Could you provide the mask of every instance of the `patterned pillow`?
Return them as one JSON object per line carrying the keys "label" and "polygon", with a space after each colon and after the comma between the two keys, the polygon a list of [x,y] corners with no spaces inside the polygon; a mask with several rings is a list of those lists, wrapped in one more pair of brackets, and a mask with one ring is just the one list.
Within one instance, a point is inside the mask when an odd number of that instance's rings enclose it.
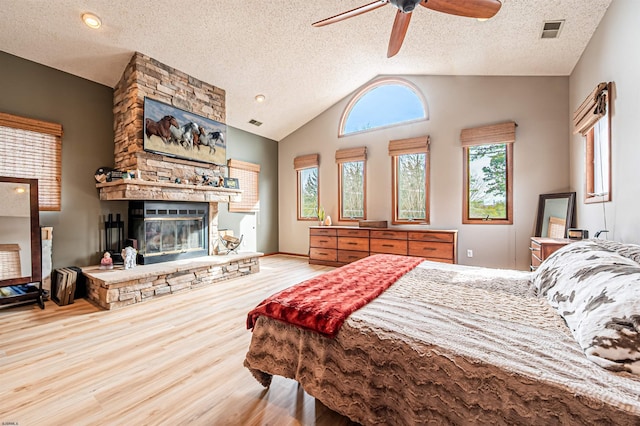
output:
{"label": "patterned pillow", "polygon": [[[546,298],[565,320],[571,331],[589,359],[608,369],[640,374],[640,264],[631,259],[637,246],[591,240],[568,244],[554,253],[538,267],[534,275],[533,281],[539,295]],[[630,257],[621,256],[620,251],[621,251]]]}

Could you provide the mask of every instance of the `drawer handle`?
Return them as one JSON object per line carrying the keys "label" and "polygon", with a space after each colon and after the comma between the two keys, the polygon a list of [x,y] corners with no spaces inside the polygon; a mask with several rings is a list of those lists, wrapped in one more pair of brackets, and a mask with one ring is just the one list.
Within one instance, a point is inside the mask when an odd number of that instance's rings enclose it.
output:
{"label": "drawer handle", "polygon": [[320,255],[328,256],[330,254],[323,252],[318,252],[319,256]]}
{"label": "drawer handle", "polygon": [[330,241],[327,240],[319,240],[320,243],[326,243]]}
{"label": "drawer handle", "polygon": [[387,247],[392,248],[395,246],[391,244],[382,244],[383,247]]}
{"label": "drawer handle", "polygon": [[534,251],[539,252],[540,250],[540,248],[529,247],[529,250],[533,252]]}
{"label": "drawer handle", "polygon": [[354,242],[347,242],[348,245],[358,245],[358,243]]}
{"label": "drawer handle", "polygon": [[433,251],[437,249],[430,247],[423,247],[423,251]]}

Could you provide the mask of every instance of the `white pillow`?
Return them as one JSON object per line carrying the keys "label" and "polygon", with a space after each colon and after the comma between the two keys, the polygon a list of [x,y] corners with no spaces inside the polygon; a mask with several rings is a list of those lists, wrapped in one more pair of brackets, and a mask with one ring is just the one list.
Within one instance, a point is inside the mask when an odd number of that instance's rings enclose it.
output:
{"label": "white pillow", "polygon": [[619,243],[617,246],[596,240],[588,240],[569,244],[554,253],[538,267],[534,276],[534,284],[540,296],[546,297],[550,303],[563,317],[588,358],[594,362],[608,369],[640,374],[640,265],[630,257],[622,256],[619,251],[624,250],[633,252],[635,248]]}

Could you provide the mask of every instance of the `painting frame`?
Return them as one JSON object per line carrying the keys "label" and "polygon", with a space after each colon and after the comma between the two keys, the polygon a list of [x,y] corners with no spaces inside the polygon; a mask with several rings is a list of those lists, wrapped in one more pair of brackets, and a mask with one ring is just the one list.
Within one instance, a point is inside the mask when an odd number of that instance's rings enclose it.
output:
{"label": "painting frame", "polygon": [[223,184],[225,189],[226,188],[235,189],[239,189],[239,182],[238,178],[236,178],[224,177]]}
{"label": "painting frame", "polygon": [[144,151],[182,159],[223,166],[226,164],[226,147],[227,125],[151,98],[145,96],[144,101],[143,136],[143,147]]}

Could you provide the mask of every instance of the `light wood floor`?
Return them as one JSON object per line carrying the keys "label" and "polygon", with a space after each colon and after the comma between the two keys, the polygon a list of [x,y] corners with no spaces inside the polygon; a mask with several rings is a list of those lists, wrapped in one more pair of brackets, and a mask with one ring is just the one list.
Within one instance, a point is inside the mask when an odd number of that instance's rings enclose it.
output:
{"label": "light wood floor", "polygon": [[309,265],[306,259],[280,255],[261,258],[261,271],[257,274],[174,295],[113,311],[101,310],[83,299],[62,308],[49,300],[44,311],[33,305],[0,310],[0,423],[14,422],[20,426],[39,425],[162,425],[349,425],[349,420],[328,409],[307,394],[292,380],[276,377],[268,390],[263,388],[242,365],[252,335],[245,327],[246,314],[269,294],[330,269],[326,267]]}

